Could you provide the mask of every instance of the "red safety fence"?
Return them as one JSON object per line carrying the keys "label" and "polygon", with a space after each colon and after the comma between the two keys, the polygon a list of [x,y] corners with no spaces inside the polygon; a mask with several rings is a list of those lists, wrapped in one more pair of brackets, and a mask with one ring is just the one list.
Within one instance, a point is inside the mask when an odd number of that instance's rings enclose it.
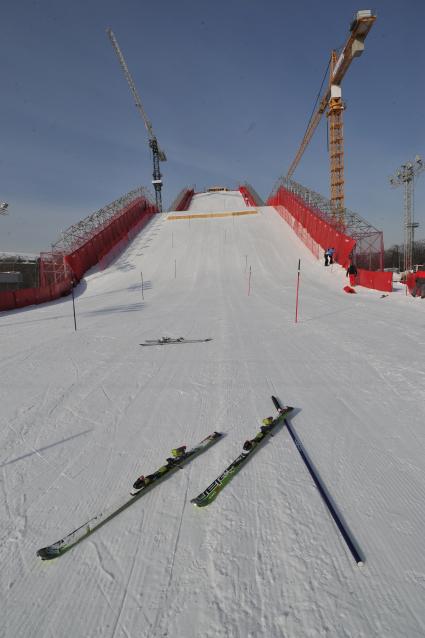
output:
{"label": "red safety fence", "polygon": [[337,231],[333,226],[321,218],[298,196],[282,187],[280,187],[277,192],[270,197],[266,204],[276,208],[284,219],[286,214],[281,214],[285,211],[279,210],[283,207],[290,216],[292,216],[299,226],[295,224],[290,224],[300,237],[300,225],[318,248],[315,247],[313,252],[317,258],[319,256],[317,252],[320,246],[324,250],[329,247],[335,248],[334,260],[345,268],[350,264],[350,256],[356,244],[355,240],[341,232]]}
{"label": "red safety fence", "polygon": [[69,293],[71,286],[71,280],[64,280],[64,281],[49,285],[37,288],[30,288],[13,291],[0,292],[0,311],[21,308],[29,305],[38,304],[53,300]]}
{"label": "red safety fence", "polygon": [[[275,207],[280,216],[286,221],[297,235],[315,256],[319,259],[324,250],[330,247],[335,248],[334,260],[346,269],[350,263],[350,258],[356,246],[356,240],[342,232],[340,232],[328,222],[320,218],[309,205],[298,196],[282,187],[267,200],[267,205]],[[356,283],[362,286],[388,292],[392,292],[392,273],[380,271],[373,271],[358,269]]]}
{"label": "red safety fence", "polygon": [[70,254],[56,253],[42,253],[40,257],[40,287],[10,291],[0,292],[0,311],[24,307],[29,305],[38,304],[53,300],[69,293],[74,282],[79,281],[87,270],[97,263],[108,259],[108,255],[112,250],[115,256],[117,247],[120,251],[148,222],[157,211],[154,205],[142,197],[137,199],[120,211],[98,232],[91,237],[79,248]]}
{"label": "red safety fence", "polygon": [[373,271],[362,269],[358,269],[358,273],[355,280],[355,284],[385,292],[392,292],[392,272],[377,271]]}
{"label": "red safety fence", "polygon": [[186,211],[189,207],[192,199],[194,195],[194,188],[185,188],[180,192],[171,205],[169,211]]}
{"label": "red safety fence", "polygon": [[240,185],[239,190],[242,195],[244,199],[244,201],[247,207],[257,206],[258,205],[255,200],[253,195],[250,191],[246,186]]}
{"label": "red safety fence", "polygon": [[93,236],[84,244],[72,253],[65,256],[65,262],[71,269],[74,275],[75,280],[79,281],[86,271],[94,265],[99,262],[118,244],[124,239],[128,240],[128,231],[137,225],[139,230],[147,223],[156,212],[156,208],[152,205],[146,202],[142,197],[127,206],[124,210],[119,212],[105,228]]}
{"label": "red safety fence", "polygon": [[281,217],[285,220],[295,233],[313,254],[318,260],[320,258],[320,254],[321,248],[319,244],[312,239],[308,232],[301,224],[287,209],[280,205],[276,205],[275,208]]}
{"label": "red safety fence", "polygon": [[422,296],[425,292],[425,271],[418,271],[414,273],[409,273],[404,277],[403,275],[402,282],[406,284],[409,292],[412,296]]}

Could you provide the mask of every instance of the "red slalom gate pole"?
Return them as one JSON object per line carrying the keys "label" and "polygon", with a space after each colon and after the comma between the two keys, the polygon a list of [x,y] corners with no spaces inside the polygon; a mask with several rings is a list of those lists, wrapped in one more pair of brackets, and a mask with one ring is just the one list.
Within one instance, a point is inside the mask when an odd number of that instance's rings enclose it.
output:
{"label": "red slalom gate pole", "polygon": [[299,258],[298,265],[297,283],[296,294],[296,304],[295,319],[295,323],[299,322],[298,321],[298,309],[299,293],[300,273],[300,264],[301,260]]}

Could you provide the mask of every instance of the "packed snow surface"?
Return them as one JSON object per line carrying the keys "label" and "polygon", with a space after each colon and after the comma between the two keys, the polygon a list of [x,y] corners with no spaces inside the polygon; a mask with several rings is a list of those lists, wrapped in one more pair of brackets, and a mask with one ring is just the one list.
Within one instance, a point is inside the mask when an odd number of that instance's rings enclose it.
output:
{"label": "packed snow surface", "polygon": [[[74,328],[71,297],[45,305],[0,314],[1,371],[0,462],[1,567],[0,634],[2,638],[172,638],[424,637],[425,633],[425,555],[423,551],[425,478],[425,301],[406,296],[401,286],[389,296],[359,287],[356,295],[344,294],[345,274],[339,266],[326,268],[311,255],[273,208],[264,207],[246,216],[170,220],[159,214],[106,270],[91,270],[76,289],[77,332]],[[241,452],[244,441],[257,433],[263,418],[275,414],[271,394],[296,407],[291,422],[364,557],[364,567],[356,566],[285,427],[264,445],[209,507],[197,510],[190,502]],[[127,500],[133,480],[162,466],[172,447],[195,444],[215,429],[226,436],[58,559],[43,563],[35,551],[57,540],[115,502]],[[240,211],[246,207],[241,196],[235,192],[195,196],[189,211]],[[144,340],[164,336],[213,339],[205,343],[139,347]],[[301,263],[299,322],[294,322],[298,259]]]}

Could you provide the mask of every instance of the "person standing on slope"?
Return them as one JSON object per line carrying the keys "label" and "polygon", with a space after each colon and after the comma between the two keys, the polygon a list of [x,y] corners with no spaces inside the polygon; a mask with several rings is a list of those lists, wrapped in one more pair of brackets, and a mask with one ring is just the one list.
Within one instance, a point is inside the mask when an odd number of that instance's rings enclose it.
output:
{"label": "person standing on slope", "polygon": [[327,266],[329,265],[329,256],[330,258],[329,251],[331,249],[327,248],[326,249],[324,253],[324,265]]}
{"label": "person standing on slope", "polygon": [[356,281],[356,277],[358,273],[357,269],[354,263],[351,263],[346,272],[346,276],[349,277],[350,284],[351,286],[355,286]]}

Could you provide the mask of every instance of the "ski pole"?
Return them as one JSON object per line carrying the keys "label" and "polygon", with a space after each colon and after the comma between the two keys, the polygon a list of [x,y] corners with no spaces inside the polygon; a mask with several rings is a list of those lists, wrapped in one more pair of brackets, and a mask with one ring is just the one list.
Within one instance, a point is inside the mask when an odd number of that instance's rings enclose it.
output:
{"label": "ski pole", "polygon": [[[324,486],[306,452],[299,438],[286,418],[285,417],[284,422],[295,445],[311,476],[316,486],[332,517],[347,545],[354,559],[358,566],[362,566],[364,561],[356,547],[344,522],[334,506]],[[281,413],[282,409],[278,400],[273,395],[272,400],[277,410]]]}
{"label": "ski pole", "polygon": [[296,294],[296,306],[295,319],[295,323],[299,322],[298,321],[298,311],[299,293],[300,273],[300,264],[301,260],[299,258],[298,265],[297,283]]}

